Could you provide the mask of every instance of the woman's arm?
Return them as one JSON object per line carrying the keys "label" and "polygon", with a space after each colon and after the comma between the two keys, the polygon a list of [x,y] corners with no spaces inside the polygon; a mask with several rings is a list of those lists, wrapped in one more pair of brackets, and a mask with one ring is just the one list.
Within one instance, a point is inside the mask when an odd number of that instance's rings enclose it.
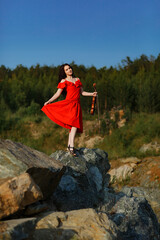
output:
{"label": "woman's arm", "polygon": [[63,90],[64,89],[58,89],[56,93],[46,102],[43,104],[46,105],[56,100],[61,94]]}
{"label": "woman's arm", "polygon": [[97,92],[88,92],[84,91],[82,87],[81,88],[81,94],[84,96],[97,96]]}

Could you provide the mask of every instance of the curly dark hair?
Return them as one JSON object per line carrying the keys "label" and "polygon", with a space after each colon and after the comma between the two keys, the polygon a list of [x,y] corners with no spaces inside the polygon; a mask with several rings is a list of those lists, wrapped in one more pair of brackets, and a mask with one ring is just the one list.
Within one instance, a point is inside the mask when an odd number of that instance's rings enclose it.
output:
{"label": "curly dark hair", "polygon": [[[64,69],[65,66],[69,66],[72,70],[73,72],[73,69],[71,65],[67,63],[66,63],[62,65],[61,64],[59,71],[59,79],[58,83],[63,79],[65,79],[67,77],[65,72]],[[72,75],[74,78],[74,73]]]}
{"label": "curly dark hair", "polygon": [[[59,78],[58,83],[63,79],[65,79],[67,77],[65,72],[64,69],[65,66],[69,66],[72,70],[73,74],[72,72],[72,76],[74,77],[74,74],[73,69],[71,65],[67,63],[66,63],[62,65],[61,64],[59,71]],[[66,90],[67,89],[63,89],[62,95],[65,97],[67,93]]]}

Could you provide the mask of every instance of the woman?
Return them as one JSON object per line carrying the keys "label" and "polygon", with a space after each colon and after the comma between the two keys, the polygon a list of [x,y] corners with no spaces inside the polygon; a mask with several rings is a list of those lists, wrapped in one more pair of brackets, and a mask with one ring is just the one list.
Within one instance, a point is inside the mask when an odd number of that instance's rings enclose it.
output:
{"label": "woman", "polygon": [[[59,76],[59,83],[57,87],[58,89],[56,93],[46,102],[45,102],[43,107],[42,110],[50,119],[59,125],[65,128],[70,129],[69,134],[67,151],[68,150],[72,156],[76,156],[75,150],[74,147],[74,141],[76,133],[76,132],[83,133],[82,112],[80,104],[80,93],[84,96],[97,96],[97,92],[85,92],[82,87],[82,84],[79,78],[75,78],[74,75],[72,67],[68,64],[66,64],[68,63],[64,64],[60,67]],[[62,91],[67,94],[65,100],[60,101],[55,103],[51,103],[54,101],[61,95]]]}

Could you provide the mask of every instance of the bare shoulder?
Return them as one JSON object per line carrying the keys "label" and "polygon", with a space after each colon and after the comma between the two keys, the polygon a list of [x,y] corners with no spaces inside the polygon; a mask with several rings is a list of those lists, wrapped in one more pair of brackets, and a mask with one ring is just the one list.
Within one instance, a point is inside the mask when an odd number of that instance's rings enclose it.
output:
{"label": "bare shoulder", "polygon": [[60,81],[61,83],[65,82],[65,79],[63,79]]}
{"label": "bare shoulder", "polygon": [[76,81],[81,79],[77,78],[79,77],[75,78],[76,80]]}

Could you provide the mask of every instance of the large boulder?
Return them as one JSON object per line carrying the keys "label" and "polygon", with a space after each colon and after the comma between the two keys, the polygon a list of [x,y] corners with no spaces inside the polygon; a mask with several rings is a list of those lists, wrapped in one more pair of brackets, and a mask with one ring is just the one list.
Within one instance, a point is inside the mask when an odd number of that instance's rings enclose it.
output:
{"label": "large boulder", "polygon": [[66,171],[61,180],[55,192],[54,193],[54,197],[55,201],[58,206],[59,210],[65,211],[83,208],[87,208],[96,207],[102,201],[103,197],[103,190],[104,186],[108,187],[109,181],[109,176],[107,173],[110,167],[107,153],[99,149],[94,149],[80,148],[77,152],[77,157],[73,157],[68,153],[61,150],[54,153],[50,156],[59,161],[66,166]]}
{"label": "large boulder", "polygon": [[40,189],[35,183],[28,173],[24,173],[19,176],[10,179],[3,182],[0,186],[0,219],[8,216],[22,209],[26,206],[31,204],[43,198],[43,195]]}
{"label": "large boulder", "polygon": [[36,218],[26,218],[24,219],[17,219],[9,220],[1,222],[0,223],[0,239],[7,240],[25,240],[30,238],[32,233],[34,230],[36,223]]}
{"label": "large boulder", "polygon": [[37,220],[37,224],[34,232],[32,236],[32,240],[41,240],[45,239],[56,240],[75,239],[82,240],[86,239],[95,240],[126,240],[130,239],[137,240],[159,240],[159,230],[158,223],[156,217],[147,201],[143,197],[143,199],[138,198],[130,197],[120,192],[117,196],[114,194],[109,198],[113,200],[112,204],[109,209],[105,208],[105,203],[100,209],[96,211],[93,209],[82,209],[64,212],[47,212],[41,215]]}
{"label": "large boulder", "polygon": [[130,188],[124,188],[122,192],[115,193],[114,191],[109,189],[105,189],[104,200],[102,204],[98,209],[98,211],[106,212],[109,215],[111,220],[116,224],[118,230],[117,239],[121,239],[126,240],[130,239],[139,240],[149,240],[153,239],[156,240],[160,239],[159,230],[159,226],[157,218],[147,200],[143,197],[134,197]]}
{"label": "large boulder", "polygon": [[53,191],[57,186],[66,168],[58,161],[57,161],[43,153],[26,146],[20,143],[14,142],[10,140],[2,140],[1,138],[0,143],[0,179],[10,177],[14,177],[19,175],[24,172],[29,173],[36,183],[40,188],[43,194],[43,198],[45,199],[52,195]]}
{"label": "large boulder", "polygon": [[42,216],[37,223],[35,231],[32,237],[33,240],[44,240],[42,239],[57,240],[73,239],[80,240],[86,239],[95,240],[117,240],[117,228],[113,221],[109,219],[106,213],[98,213],[92,209],[80,209],[80,210],[65,212],[49,212]]}
{"label": "large boulder", "polygon": [[160,189],[158,188],[153,188],[137,187],[128,187],[126,186],[124,187],[120,190],[128,196],[131,197],[144,198],[148,201],[156,215],[160,223]]}

